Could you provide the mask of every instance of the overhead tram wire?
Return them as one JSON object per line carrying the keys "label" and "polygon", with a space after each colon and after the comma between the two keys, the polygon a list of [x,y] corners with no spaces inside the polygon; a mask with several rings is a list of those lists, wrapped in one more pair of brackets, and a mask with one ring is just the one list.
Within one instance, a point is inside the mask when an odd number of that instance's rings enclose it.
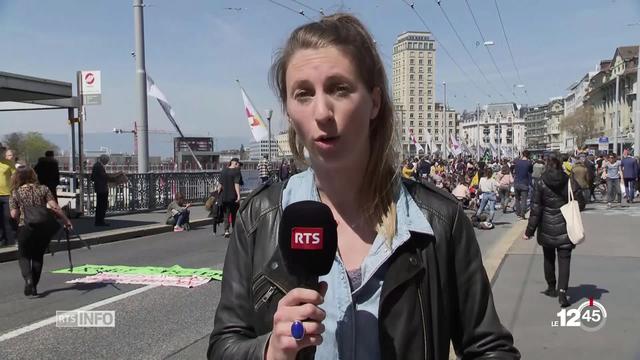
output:
{"label": "overhead tram wire", "polygon": [[311,21],[313,21],[313,19],[305,14],[303,10],[296,10],[286,5],[280,3],[274,0],[266,0],[268,1],[283,8],[293,12],[297,14],[301,15],[307,19]]}
{"label": "overhead tram wire", "polygon": [[484,45],[487,41],[484,36],[480,28],[476,17],[468,1],[469,0],[464,0],[467,7],[472,17],[477,30],[483,42],[483,45],[487,51],[492,62],[496,70],[500,76],[505,85],[510,92],[515,95],[513,91],[510,87],[504,76],[499,68],[491,51],[488,46]]}
{"label": "overhead tram wire", "polygon": [[442,6],[441,1],[439,0],[435,0],[437,4],[455,35],[460,43],[472,62],[476,67],[481,75],[487,83],[490,88],[497,92],[498,95],[504,100],[506,100],[504,96],[491,82],[487,77],[478,64],[470,52],[453,24],[448,15]]}
{"label": "overhead tram wire", "polygon": [[306,8],[310,10],[318,13],[323,16],[325,15],[323,10],[321,9],[319,10],[312,7],[306,4],[301,1],[295,0],[289,0],[291,1]]}
{"label": "overhead tram wire", "polygon": [[[501,12],[499,8],[498,1],[494,0],[494,2],[501,26],[502,30],[507,46],[509,54],[516,72],[518,78],[519,84],[523,84],[521,77],[520,72],[515,60],[507,33],[502,19]],[[525,87],[524,92],[528,102],[529,100],[529,95]]]}
{"label": "overhead tram wire", "polygon": [[412,9],[412,10],[421,22],[427,31],[432,34],[434,40],[452,62],[464,76],[479,92],[485,94],[488,98],[492,98],[491,94],[490,94],[485,91],[474,81],[471,78],[467,73],[458,63],[447,50],[443,43],[438,40],[430,29],[426,23],[424,19],[417,11],[414,3],[410,3],[406,0],[400,0],[403,2]]}

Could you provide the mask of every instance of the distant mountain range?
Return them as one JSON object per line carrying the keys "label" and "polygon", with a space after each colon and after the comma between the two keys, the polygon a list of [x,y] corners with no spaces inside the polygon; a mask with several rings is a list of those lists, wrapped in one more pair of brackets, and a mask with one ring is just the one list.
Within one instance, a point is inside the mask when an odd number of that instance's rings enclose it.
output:
{"label": "distant mountain range", "polygon": [[[133,134],[128,133],[122,134],[117,134],[110,132],[102,133],[86,133],[84,139],[84,145],[85,151],[99,151],[101,147],[109,149],[111,153],[133,153],[134,145]],[[173,156],[173,134],[149,134],[149,154],[153,156],[169,157]],[[246,147],[252,139],[241,137],[214,137],[214,145],[216,151],[232,149],[239,149],[242,144]],[[55,144],[62,151],[69,152],[71,149],[71,134],[56,134],[42,133],[43,137]],[[5,136],[3,133],[0,138]]]}

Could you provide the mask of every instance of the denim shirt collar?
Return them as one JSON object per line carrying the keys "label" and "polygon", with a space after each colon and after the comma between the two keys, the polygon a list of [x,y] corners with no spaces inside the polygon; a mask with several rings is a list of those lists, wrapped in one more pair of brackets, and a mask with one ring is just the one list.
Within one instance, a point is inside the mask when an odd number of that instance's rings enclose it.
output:
{"label": "denim shirt collar", "polygon": [[[434,234],[432,227],[403,184],[396,198],[397,216],[397,230],[392,243],[392,251],[396,249],[410,238],[410,232],[417,232],[432,235]],[[282,205],[283,209],[290,204],[295,202],[308,200],[315,201],[320,201],[315,181],[315,177],[313,169],[309,169],[290,178],[286,188],[283,190]]]}

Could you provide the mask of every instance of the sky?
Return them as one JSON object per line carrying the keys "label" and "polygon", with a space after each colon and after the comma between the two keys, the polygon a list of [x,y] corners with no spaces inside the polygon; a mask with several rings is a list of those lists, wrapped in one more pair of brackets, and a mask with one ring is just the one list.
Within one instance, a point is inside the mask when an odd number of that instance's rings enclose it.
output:
{"label": "sky", "polygon": [[[488,81],[480,73],[446,21],[436,0],[413,1],[415,9],[440,43],[436,45],[436,84],[447,81],[447,102],[457,110],[474,109],[476,103],[502,102],[499,92],[508,100],[531,104],[543,103],[552,97],[565,95],[569,86],[597,65],[601,59],[611,59],[616,47],[640,43],[640,26],[628,26],[640,23],[640,0],[497,0],[519,75],[511,59],[493,0],[467,0],[486,40],[496,43],[490,48],[500,73],[481,44],[482,40],[464,0],[441,0],[440,4]],[[271,108],[275,110],[272,122],[273,130],[284,128],[285,124],[277,99],[268,84],[268,72],[274,54],[294,28],[310,21],[299,14],[267,0],[145,0],[145,26],[146,68],[175,110],[178,123],[187,135],[199,136],[251,138],[236,78],[240,80],[258,110]],[[0,0],[0,70],[74,83],[77,70],[102,70],[102,105],[88,106],[85,132],[108,132],[115,128],[132,129],[137,114],[135,72],[132,0]],[[392,47],[397,35],[405,31],[426,31],[425,26],[405,0],[276,0],[281,4],[294,10],[303,10],[308,17],[317,20],[320,7],[329,13],[342,9],[358,16],[373,34],[390,74]],[[36,131],[60,134],[68,132],[65,110],[50,111],[0,112],[0,135],[15,131]],[[149,129],[170,130],[171,126],[157,103],[149,98]],[[442,50],[442,45],[465,73],[466,77]],[[439,84],[436,97],[441,101],[443,89]],[[526,85],[515,89],[516,98],[511,93],[515,84]],[[97,149],[101,144],[89,144]]]}

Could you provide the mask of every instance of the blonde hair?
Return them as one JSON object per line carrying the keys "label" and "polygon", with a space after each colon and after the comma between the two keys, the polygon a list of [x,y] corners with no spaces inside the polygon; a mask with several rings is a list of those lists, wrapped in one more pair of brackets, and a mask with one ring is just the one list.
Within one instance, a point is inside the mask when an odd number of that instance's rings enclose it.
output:
{"label": "blonde hair", "polygon": [[[336,48],[349,57],[358,73],[359,78],[370,93],[376,88],[380,89],[381,104],[377,115],[370,123],[369,133],[370,155],[363,177],[368,183],[359,190],[360,205],[365,212],[367,219],[377,225],[377,229],[390,241],[396,233],[396,211],[394,199],[399,189],[400,181],[397,173],[393,106],[389,95],[386,75],[383,64],[371,35],[360,21],[350,14],[337,13],[329,16],[324,16],[320,20],[303,25],[294,30],[283,48],[278,51],[270,71],[270,84],[280,99],[285,113],[287,100],[286,77],[287,68],[292,57],[297,51],[307,49]],[[304,145],[297,136],[294,128],[290,124],[288,132],[290,148],[295,158],[304,163]]]}

